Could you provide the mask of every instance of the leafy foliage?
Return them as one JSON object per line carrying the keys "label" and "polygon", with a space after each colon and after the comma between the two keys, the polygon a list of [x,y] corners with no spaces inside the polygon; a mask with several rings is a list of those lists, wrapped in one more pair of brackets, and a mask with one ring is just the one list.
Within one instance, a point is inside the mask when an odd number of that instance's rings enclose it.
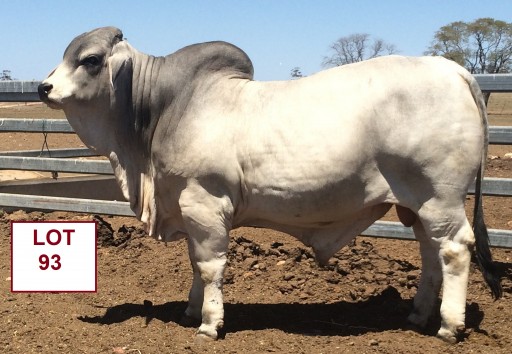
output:
{"label": "leafy foliage", "polygon": [[474,74],[497,73],[504,73],[512,71],[512,23],[488,18],[481,18],[471,22],[456,21],[442,27],[436,32],[430,47],[425,54],[432,55],[439,55],[455,61],[467,69]]}

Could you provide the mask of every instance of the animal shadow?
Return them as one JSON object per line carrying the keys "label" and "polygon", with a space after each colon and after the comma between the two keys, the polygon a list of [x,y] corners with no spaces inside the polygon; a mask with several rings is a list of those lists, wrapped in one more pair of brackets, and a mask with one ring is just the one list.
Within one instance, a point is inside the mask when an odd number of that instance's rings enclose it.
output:
{"label": "animal shadow", "polygon": [[139,304],[127,303],[107,308],[105,314],[101,316],[79,316],[78,319],[84,322],[106,325],[110,325],[116,323],[120,323],[135,317],[144,317],[147,326],[153,319],[157,319],[165,323],[172,322],[179,323],[184,312],[187,306],[187,302],[181,301],[170,302],[160,305],[153,306],[152,301],[144,300],[143,304]]}
{"label": "animal shadow", "polygon": [[[288,333],[321,336],[350,336],[392,330],[416,329],[410,327],[406,319],[408,314],[412,308],[412,299],[402,299],[398,291],[393,287],[389,287],[381,293],[363,301],[353,303],[342,301],[328,304],[318,303],[307,304],[303,303],[256,304],[230,303],[225,303],[225,326],[222,333],[219,333],[221,338],[227,333],[231,333],[248,330],[278,329]],[[106,325],[123,322],[134,317],[144,317],[147,325],[154,319],[167,323],[172,322],[181,325],[182,316],[187,306],[186,301],[174,301],[159,305],[154,305],[149,301],[145,300],[143,304],[126,303],[108,308],[102,316],[81,316],[77,319],[88,323]],[[479,332],[479,326],[483,318],[483,312],[479,309],[478,304],[473,303],[467,306],[467,328],[472,328]],[[440,316],[435,316],[421,333],[434,336],[440,325]]]}

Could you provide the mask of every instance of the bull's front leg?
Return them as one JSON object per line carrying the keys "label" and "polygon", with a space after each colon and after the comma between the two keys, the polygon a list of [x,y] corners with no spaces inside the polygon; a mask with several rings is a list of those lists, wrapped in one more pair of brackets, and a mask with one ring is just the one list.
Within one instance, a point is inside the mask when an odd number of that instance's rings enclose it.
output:
{"label": "bull's front leg", "polygon": [[[217,339],[219,329],[223,327],[224,310],[223,307],[223,275],[226,263],[227,246],[223,247],[221,243],[228,243],[223,240],[218,242],[215,246],[211,243],[203,240],[198,240],[194,238],[188,245],[192,248],[191,253],[193,256],[192,262],[196,265],[201,281],[203,282],[201,312],[201,324],[197,333],[198,336],[205,336],[212,339]],[[201,290],[193,285],[190,296],[188,309],[199,308],[196,302],[200,301]]]}
{"label": "bull's front leg", "polygon": [[196,336],[200,339],[217,339],[219,329],[223,327],[224,322],[223,295],[223,276],[227,260],[227,254],[229,242],[229,226],[227,220],[231,220],[230,214],[231,208],[227,200],[209,195],[204,189],[195,189],[183,191],[180,204],[184,222],[189,236],[188,244],[190,258],[194,272],[194,278],[191,290],[189,294],[189,304],[185,313],[187,317],[201,318],[201,323]]}

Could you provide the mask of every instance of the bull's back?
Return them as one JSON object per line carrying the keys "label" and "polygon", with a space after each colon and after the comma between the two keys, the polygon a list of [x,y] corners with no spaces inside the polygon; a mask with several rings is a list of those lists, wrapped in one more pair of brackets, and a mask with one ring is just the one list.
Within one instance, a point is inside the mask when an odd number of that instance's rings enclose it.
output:
{"label": "bull's back", "polygon": [[480,114],[466,82],[460,74],[461,67],[442,58],[412,58],[389,56],[325,71],[307,78],[283,83],[256,83],[250,94],[254,106],[244,114],[246,120],[242,155],[246,153],[267,181],[275,173],[287,175],[291,180],[301,166],[305,174],[315,179],[334,174],[343,177],[347,167],[368,162],[383,154],[424,159],[435,157],[439,150],[449,151],[463,147],[467,154],[476,153],[481,147],[483,132]]}

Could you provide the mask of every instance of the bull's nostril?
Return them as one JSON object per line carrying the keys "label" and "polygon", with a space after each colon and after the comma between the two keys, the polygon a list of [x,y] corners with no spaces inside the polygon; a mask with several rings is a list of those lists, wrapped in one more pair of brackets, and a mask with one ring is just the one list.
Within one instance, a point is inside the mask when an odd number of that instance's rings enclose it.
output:
{"label": "bull's nostril", "polygon": [[53,89],[53,85],[45,83],[43,83],[38,86],[38,93],[41,99],[42,99],[48,96],[48,95],[51,91]]}

